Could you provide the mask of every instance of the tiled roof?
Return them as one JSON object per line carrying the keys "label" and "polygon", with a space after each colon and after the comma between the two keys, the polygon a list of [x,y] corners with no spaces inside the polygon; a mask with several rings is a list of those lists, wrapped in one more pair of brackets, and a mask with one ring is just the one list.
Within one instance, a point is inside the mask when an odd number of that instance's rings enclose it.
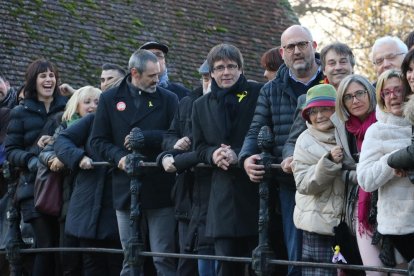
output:
{"label": "tiled roof", "polygon": [[86,84],[99,85],[100,65],[106,62],[116,63],[126,68],[130,55],[142,44],[151,40],[163,42],[170,47],[167,63],[170,79],[184,83],[188,88],[198,84],[199,77],[196,70],[205,58],[210,48],[219,43],[225,42],[234,44],[241,50],[245,61],[245,73],[248,78],[260,81],[264,80],[260,60],[261,54],[268,49],[280,44],[280,34],[286,27],[299,22],[291,10],[287,0],[246,0],[234,1],[230,0],[200,1],[161,0],[143,1],[96,1],[92,0],[78,1],[58,1],[52,0],[20,1],[0,1],[0,69],[14,87],[22,84],[27,65],[36,58],[43,57],[49,59],[58,66],[62,82],[66,82],[77,88]]}

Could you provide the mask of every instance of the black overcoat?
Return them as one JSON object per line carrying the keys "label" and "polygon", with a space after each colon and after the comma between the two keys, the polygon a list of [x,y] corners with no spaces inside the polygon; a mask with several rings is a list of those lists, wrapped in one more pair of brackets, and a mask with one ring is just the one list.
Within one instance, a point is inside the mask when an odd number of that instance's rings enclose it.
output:
{"label": "black overcoat", "polygon": [[[115,168],[112,172],[114,209],[119,210],[128,210],[130,206],[130,179],[125,172],[116,168],[121,158],[130,153],[124,146],[125,138],[134,127],[139,127],[143,132],[145,139],[145,147],[141,153],[146,157],[144,161],[153,162],[161,151],[161,143],[164,132],[169,128],[178,104],[178,99],[176,95],[160,87],[153,93],[139,92],[140,109],[135,106],[127,81],[131,75],[127,75],[118,87],[112,88],[101,95],[94,122],[91,142],[94,149],[104,160],[113,163]],[[166,173],[162,168],[148,168],[142,179],[143,183],[141,200],[143,209],[163,208],[171,206],[170,193],[174,180],[175,174]]]}
{"label": "black overcoat", "polygon": [[[216,238],[236,237],[256,235],[258,230],[257,222],[258,218],[259,197],[258,196],[258,186],[250,181],[246,173],[241,168],[232,168],[227,171],[217,168],[213,168],[209,203],[207,216],[206,235]],[[239,107],[239,111],[236,118],[232,123],[232,131],[229,137],[225,139],[224,120],[224,111],[221,107],[216,96],[212,93],[207,94],[198,99],[194,102],[192,115],[193,135],[195,149],[203,163],[212,164],[212,156],[215,150],[219,148],[221,144],[230,145],[237,155],[243,143],[244,138],[249,128],[254,112],[258,95],[262,84],[246,81],[240,92],[246,91],[245,97],[238,101]]]}

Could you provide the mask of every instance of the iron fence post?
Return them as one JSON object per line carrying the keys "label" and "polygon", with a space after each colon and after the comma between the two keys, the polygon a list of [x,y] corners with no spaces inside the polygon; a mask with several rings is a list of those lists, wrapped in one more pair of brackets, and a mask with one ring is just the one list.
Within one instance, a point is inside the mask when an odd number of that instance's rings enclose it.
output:
{"label": "iron fence post", "polygon": [[259,241],[258,246],[253,250],[252,259],[252,267],[257,275],[269,275],[276,268],[269,263],[269,259],[275,259],[275,255],[269,245],[269,239],[268,235],[269,227],[269,186],[271,182],[272,172],[271,164],[276,160],[271,154],[274,142],[273,134],[268,126],[263,126],[260,130],[257,141],[258,141],[258,145],[261,151],[260,156],[261,157],[257,164],[264,165],[265,173],[262,180],[259,185],[259,191],[260,203],[258,227]]}
{"label": "iron fence post", "polygon": [[142,234],[140,231],[140,224],[142,215],[141,210],[141,199],[140,201],[142,183],[141,179],[142,173],[142,168],[140,168],[140,164],[143,160],[143,155],[139,152],[144,146],[144,137],[141,130],[138,128],[133,128],[130,133],[129,143],[133,153],[127,155],[126,162],[126,171],[131,179],[130,185],[131,199],[130,211],[131,229],[131,235],[126,252],[126,258],[129,264],[131,270],[130,275],[133,276],[138,276],[142,270],[143,266],[143,258],[139,255],[144,249]]}

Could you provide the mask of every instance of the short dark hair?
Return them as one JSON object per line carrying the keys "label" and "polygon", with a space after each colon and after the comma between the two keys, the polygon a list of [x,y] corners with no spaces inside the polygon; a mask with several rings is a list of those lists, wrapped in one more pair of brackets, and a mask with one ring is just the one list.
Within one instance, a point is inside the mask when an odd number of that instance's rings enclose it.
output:
{"label": "short dark hair", "polygon": [[54,73],[56,81],[56,84],[54,89],[53,96],[56,96],[59,92],[59,76],[57,67],[51,62],[45,59],[37,59],[30,64],[27,69],[25,75],[25,88],[24,92],[25,98],[37,98],[37,89],[36,91],[37,76],[41,73],[46,72],[48,69]]}
{"label": "short dark hair", "polygon": [[409,33],[405,39],[404,42],[407,46],[409,50],[410,48],[414,46],[414,31],[413,31]]}
{"label": "short dark hair", "polygon": [[413,93],[414,93],[414,91],[411,91],[411,87],[409,85],[407,78],[407,73],[410,68],[410,64],[414,61],[414,49],[411,49],[405,56],[401,66],[401,69],[403,77],[402,79],[403,85],[407,95]]}
{"label": "short dark hair", "polygon": [[348,56],[351,66],[354,67],[355,65],[355,58],[353,53],[351,49],[348,45],[339,42],[335,42],[324,47],[320,53],[321,63],[322,70],[324,70],[326,65],[326,56],[328,52],[332,50],[336,52],[337,54],[341,55]]}
{"label": "short dark hair", "polygon": [[260,61],[263,68],[269,71],[277,71],[282,64],[283,64],[283,60],[281,55],[280,54],[279,49],[280,51],[280,47],[276,47],[268,50],[263,54]]}
{"label": "short dark hair", "polygon": [[116,64],[110,63],[104,63],[102,66],[102,71],[109,70],[113,70],[117,71],[120,75],[124,76],[126,75],[126,71],[120,66]]}
{"label": "short dark hair", "polygon": [[244,61],[243,62],[243,57],[240,51],[236,46],[229,44],[222,43],[224,44],[219,44],[213,47],[210,51],[207,56],[207,61],[209,68],[210,72],[213,72],[214,63],[221,60],[228,60],[235,61],[237,64],[240,70],[242,70]]}

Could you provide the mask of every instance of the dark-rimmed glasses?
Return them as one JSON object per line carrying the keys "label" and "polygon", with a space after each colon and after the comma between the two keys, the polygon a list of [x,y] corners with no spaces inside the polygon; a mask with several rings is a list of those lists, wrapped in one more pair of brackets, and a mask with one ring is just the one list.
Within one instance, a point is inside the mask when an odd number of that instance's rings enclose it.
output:
{"label": "dark-rimmed glasses", "polygon": [[301,51],[305,50],[312,41],[300,41],[300,42],[288,44],[284,46],[282,46],[283,49],[289,53],[292,53],[295,49],[297,46],[300,51]]}
{"label": "dark-rimmed glasses", "polygon": [[233,71],[237,70],[238,66],[237,64],[228,64],[227,66],[221,65],[214,67],[213,70],[215,72],[221,73],[225,71],[226,68],[229,71]]}
{"label": "dark-rimmed glasses", "polygon": [[402,87],[395,87],[391,89],[383,89],[381,92],[381,98],[385,99],[386,98],[390,97],[391,95],[392,94],[397,97],[401,96],[403,89],[402,91]]}
{"label": "dark-rimmed glasses", "polygon": [[354,98],[357,98],[355,99],[360,100],[364,98],[368,91],[366,90],[356,90],[353,95],[351,94],[347,94],[343,96],[343,100],[345,103],[349,103],[353,102]]}

